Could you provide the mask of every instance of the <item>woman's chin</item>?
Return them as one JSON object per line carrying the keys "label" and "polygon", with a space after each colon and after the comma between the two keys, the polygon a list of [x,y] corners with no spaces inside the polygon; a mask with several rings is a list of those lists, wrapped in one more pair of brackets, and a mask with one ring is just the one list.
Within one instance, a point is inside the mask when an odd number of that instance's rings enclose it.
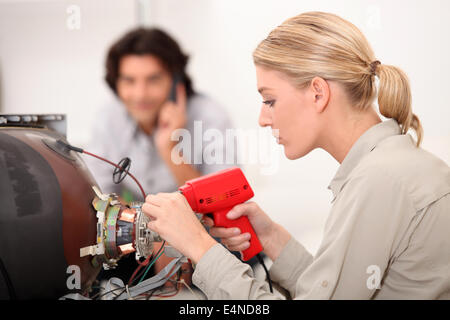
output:
{"label": "woman's chin", "polygon": [[289,151],[285,146],[284,148],[284,152],[287,159],[292,160],[298,159],[298,157],[296,153],[290,152]]}
{"label": "woman's chin", "polygon": [[291,150],[288,146],[287,148],[285,144],[284,147],[284,152],[287,159],[291,160],[295,160],[300,158],[304,156],[310,152],[310,150],[306,151],[307,150]]}

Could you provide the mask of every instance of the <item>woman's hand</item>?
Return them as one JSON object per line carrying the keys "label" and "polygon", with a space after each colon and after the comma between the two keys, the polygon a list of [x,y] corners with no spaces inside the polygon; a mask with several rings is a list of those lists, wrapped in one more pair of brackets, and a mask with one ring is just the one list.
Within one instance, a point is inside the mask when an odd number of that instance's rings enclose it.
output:
{"label": "woman's hand", "polygon": [[217,243],[207,232],[194,213],[183,195],[177,192],[173,193],[159,193],[156,195],[148,195],[145,202],[142,207],[143,212],[153,220],[148,223],[148,228],[156,232],[173,247],[197,264],[200,259],[211,247]]}
{"label": "woman's hand", "polygon": [[[242,216],[246,215],[250,222],[264,249],[264,253],[274,261],[291,237],[289,233],[284,228],[272,221],[266,213],[254,202],[247,202],[235,206],[227,215],[227,219],[236,219]],[[250,246],[250,233],[242,233],[236,228],[231,228],[215,227],[212,219],[208,217],[204,217],[205,224],[211,227],[210,230],[210,234],[214,237],[221,238],[221,242],[231,251],[242,251],[246,249]]]}

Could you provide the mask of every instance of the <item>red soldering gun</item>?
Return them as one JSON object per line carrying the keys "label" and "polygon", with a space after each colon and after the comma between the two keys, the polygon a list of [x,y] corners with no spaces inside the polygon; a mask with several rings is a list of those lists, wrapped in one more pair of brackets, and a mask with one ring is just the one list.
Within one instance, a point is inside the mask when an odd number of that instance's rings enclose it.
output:
{"label": "red soldering gun", "polygon": [[227,219],[226,214],[236,205],[244,202],[255,196],[241,169],[237,167],[234,167],[187,181],[184,186],[180,187],[179,190],[185,197],[194,212],[205,214],[212,213],[215,226],[228,228],[233,227],[238,227],[242,233],[249,232],[251,235],[249,248],[243,251],[243,260],[247,261],[259,253],[263,250],[262,246],[253,229],[246,215],[234,220]]}

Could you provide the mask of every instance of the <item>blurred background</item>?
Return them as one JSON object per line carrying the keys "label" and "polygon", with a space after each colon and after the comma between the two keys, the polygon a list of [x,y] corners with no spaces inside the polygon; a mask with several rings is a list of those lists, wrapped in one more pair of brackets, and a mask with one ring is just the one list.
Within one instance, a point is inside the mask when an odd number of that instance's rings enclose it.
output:
{"label": "blurred background", "polygon": [[[325,11],[335,13],[352,22],[366,34],[380,62],[400,66],[410,77],[413,95],[413,109],[422,122],[425,133],[423,147],[450,164],[450,93],[448,76],[450,72],[450,18],[450,2],[446,0],[385,1],[353,0],[330,1],[246,0],[4,0],[0,0],[0,113],[66,113],[68,139],[72,144],[83,147],[90,140],[90,130],[100,119],[95,118],[96,111],[113,97],[104,80],[104,62],[107,49],[117,39],[130,29],[139,25],[160,27],[170,33],[190,56],[188,71],[193,78],[195,89],[213,97],[225,107],[237,128],[256,129],[261,100],[256,88],[255,72],[251,56],[254,48],[272,29],[290,17],[306,11]],[[331,194],[327,187],[338,167],[338,163],[323,150],[316,150],[302,159],[291,161],[285,159],[281,148],[273,140],[270,147],[276,153],[278,164],[275,174],[263,175],[258,164],[244,165],[245,173],[256,194],[254,200],[274,219],[286,227],[306,248],[315,253],[320,244],[323,227],[330,210]]]}

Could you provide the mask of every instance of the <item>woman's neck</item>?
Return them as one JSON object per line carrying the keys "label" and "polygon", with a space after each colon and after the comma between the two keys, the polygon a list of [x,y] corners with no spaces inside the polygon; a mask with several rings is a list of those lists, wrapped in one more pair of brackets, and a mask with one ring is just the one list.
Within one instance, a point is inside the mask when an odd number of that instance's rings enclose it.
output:
{"label": "woman's neck", "polygon": [[381,119],[373,108],[368,108],[367,110],[357,113],[350,113],[342,115],[340,119],[334,118],[333,124],[328,126],[324,132],[325,136],[323,135],[321,147],[337,160],[341,164],[354,144],[364,132],[373,126],[381,122]]}

